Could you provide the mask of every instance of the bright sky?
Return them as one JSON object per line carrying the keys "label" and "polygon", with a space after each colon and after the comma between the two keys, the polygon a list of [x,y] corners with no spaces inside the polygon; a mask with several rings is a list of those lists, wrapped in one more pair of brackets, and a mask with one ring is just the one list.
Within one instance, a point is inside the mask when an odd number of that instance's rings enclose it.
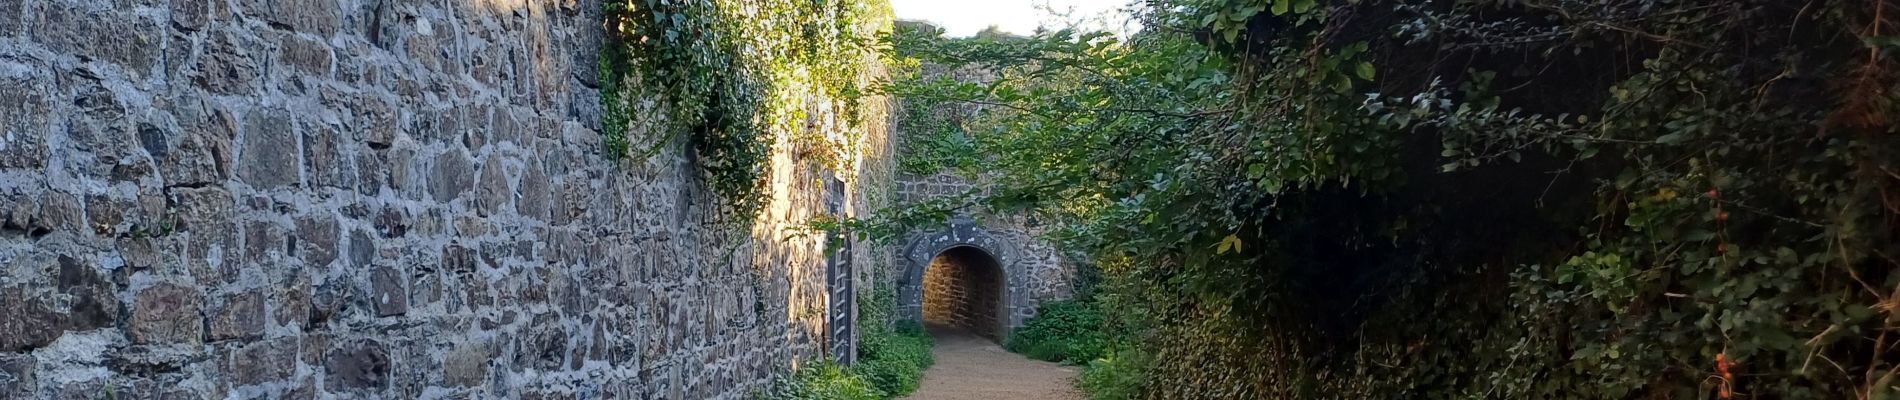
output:
{"label": "bright sky", "polygon": [[[1122,8],[1130,0],[891,0],[897,17],[901,19],[930,21],[945,28],[947,36],[970,36],[992,25],[999,26],[1003,31],[1018,34],[1030,34],[1040,25],[1063,25],[1053,23],[1063,21],[1036,6],[1046,4],[1054,10],[1071,12],[1078,17],[1093,17]],[[1120,24],[1124,18],[1110,18],[1112,24]]]}

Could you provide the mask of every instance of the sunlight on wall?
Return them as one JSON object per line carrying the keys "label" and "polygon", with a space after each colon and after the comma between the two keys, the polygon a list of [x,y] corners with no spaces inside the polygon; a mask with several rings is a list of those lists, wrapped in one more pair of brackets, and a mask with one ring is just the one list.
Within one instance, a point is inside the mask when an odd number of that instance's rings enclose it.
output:
{"label": "sunlight on wall", "polygon": [[528,0],[464,0],[468,3],[484,11],[498,13],[513,12],[527,7]]}

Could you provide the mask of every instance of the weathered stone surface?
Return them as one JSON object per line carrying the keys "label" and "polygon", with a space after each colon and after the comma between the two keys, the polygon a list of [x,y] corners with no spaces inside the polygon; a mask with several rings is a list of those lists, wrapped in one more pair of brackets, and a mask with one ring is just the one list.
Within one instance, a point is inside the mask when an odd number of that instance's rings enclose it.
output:
{"label": "weathered stone surface", "polygon": [[485,216],[494,215],[503,210],[512,202],[514,193],[504,169],[498,157],[489,157],[484,165],[480,176],[477,202],[480,215]]}
{"label": "weathered stone surface", "polygon": [[307,127],[302,130],[303,148],[306,173],[310,187],[349,189],[355,187],[356,174],[352,173],[345,158],[342,139],[329,125],[319,125]]}
{"label": "weathered stone surface", "polygon": [[63,231],[80,235],[86,235],[91,233],[85,222],[85,217],[82,204],[77,195],[59,191],[43,192],[43,197],[39,200],[41,204],[39,217],[44,225],[49,226],[57,231]]}
{"label": "weathered stone surface", "polygon": [[46,100],[29,87],[10,80],[0,79],[0,169],[11,168],[40,168],[45,166],[48,151],[46,139],[50,128],[47,124],[48,114]]}
{"label": "weathered stone surface", "polygon": [[335,219],[326,215],[319,216],[309,216],[298,219],[296,225],[297,233],[296,237],[301,246],[301,251],[300,255],[306,267],[320,268],[329,266],[338,256],[339,227]]}
{"label": "weathered stone surface", "polygon": [[115,296],[117,288],[93,266],[84,264],[79,260],[69,256],[59,256],[57,262],[59,266],[58,291],[67,296],[66,303],[68,304],[67,319],[64,329],[75,331],[84,331],[106,327],[113,323],[119,311],[119,304]]}
{"label": "weathered stone surface", "polygon": [[355,124],[351,127],[356,135],[355,138],[363,141],[372,149],[385,149],[390,147],[396,138],[400,123],[398,114],[383,99],[366,96],[354,101],[357,106],[354,110]]}
{"label": "weathered stone surface", "polygon": [[256,291],[249,291],[225,297],[221,305],[209,316],[206,324],[209,328],[210,339],[215,341],[237,339],[251,339],[262,335],[265,323],[265,311],[263,295]]}
{"label": "weathered stone surface", "polygon": [[201,304],[201,295],[196,289],[164,281],[136,293],[128,332],[133,342],[143,344],[196,344],[202,342],[204,327],[200,316]]}
{"label": "weathered stone surface", "polygon": [[278,61],[290,67],[289,71],[310,77],[320,77],[327,76],[332,68],[330,47],[322,41],[305,39],[294,35],[284,35],[279,42],[277,57]]}
{"label": "weathered stone surface", "polygon": [[389,316],[402,315],[408,311],[408,291],[404,288],[405,277],[400,270],[385,266],[377,266],[371,276],[371,300],[377,316]]}
{"label": "weathered stone surface", "polygon": [[456,199],[471,190],[474,184],[475,174],[472,163],[466,155],[460,150],[448,150],[434,157],[433,169],[430,180],[430,193],[435,201],[448,202]]}
{"label": "weathered stone surface", "polygon": [[259,220],[244,223],[244,246],[240,249],[229,249],[234,251],[241,250],[241,263],[226,263],[224,271],[226,280],[238,278],[248,265],[270,265],[281,264],[280,260],[291,252],[285,246],[290,241],[288,231],[272,222]]}
{"label": "weathered stone surface", "polygon": [[0,36],[11,36],[19,33],[23,25],[22,17],[26,14],[25,2],[17,1],[12,1],[8,2],[0,2]]}
{"label": "weathered stone surface", "polygon": [[297,341],[290,338],[281,338],[256,342],[242,347],[234,353],[228,366],[227,374],[235,386],[256,385],[288,379],[294,371],[297,360]]}
{"label": "weathered stone surface", "polygon": [[64,328],[61,318],[55,311],[47,308],[52,300],[41,296],[30,296],[24,287],[0,287],[0,308],[14,312],[0,313],[0,351],[23,351],[46,346],[61,335]]}
{"label": "weathered stone surface", "polygon": [[448,386],[465,387],[481,386],[487,377],[492,356],[483,346],[473,343],[466,343],[458,346],[448,354],[444,362],[444,381]]}
{"label": "weathered stone surface", "polygon": [[197,31],[203,29],[210,19],[210,14],[213,4],[224,3],[220,1],[208,0],[171,0],[170,16],[174,28],[185,31]]}
{"label": "weathered stone surface", "polygon": [[225,94],[236,94],[247,93],[254,89],[261,67],[250,49],[263,48],[256,45],[255,40],[239,37],[229,33],[212,34],[205,43],[203,52],[199,57],[200,64],[194,82],[212,93]]}
{"label": "weathered stone surface", "polygon": [[542,172],[542,168],[538,165],[530,164],[521,179],[518,189],[519,198],[516,203],[517,214],[540,221],[548,221],[550,214],[550,205],[549,200],[551,187],[548,176]]}
{"label": "weathered stone surface", "polygon": [[[160,173],[169,186],[195,186],[224,181],[230,177],[230,164],[234,157],[231,144],[235,129],[235,122],[229,113],[214,109],[207,109],[207,105],[194,100],[185,100],[181,106],[175,110],[179,118],[182,132],[176,133],[154,126],[154,135],[164,135],[164,146],[147,146],[148,150],[159,165]],[[170,136],[177,136],[174,143]]]}
{"label": "weathered stone surface", "polygon": [[[135,14],[104,12],[68,7],[63,4],[47,3],[34,26],[27,30],[38,40],[57,51],[116,64],[138,75],[149,71],[156,61],[162,33],[157,22]],[[74,27],[89,27],[86,29],[74,29]]]}
{"label": "weathered stone surface", "polygon": [[239,158],[240,178],[255,187],[266,189],[281,188],[297,185],[301,180],[297,135],[293,129],[289,111],[280,109],[264,109],[254,111],[246,116],[243,129],[245,136],[243,151]]}
{"label": "weathered stone surface", "polygon": [[36,383],[34,373],[38,362],[31,354],[10,354],[0,353],[0,397],[15,398],[27,398]]}
{"label": "weathered stone surface", "polygon": [[376,245],[370,234],[366,231],[362,230],[353,230],[350,234],[349,250],[350,258],[350,265],[354,267],[365,268],[371,265],[376,256]]}
{"label": "weathered stone surface", "polygon": [[304,32],[326,38],[334,35],[341,26],[341,12],[338,1],[332,0],[242,0],[238,2],[245,15],[262,19],[272,24],[284,26],[299,32]]}
{"label": "weathered stone surface", "polygon": [[295,324],[304,324],[307,328],[309,324],[309,314],[313,307],[312,294],[312,288],[308,278],[298,275],[281,284],[275,286],[281,288],[272,292],[269,308],[269,312],[277,326],[291,326]]}
{"label": "weathered stone surface", "polygon": [[349,343],[335,348],[326,355],[323,365],[327,386],[336,389],[356,391],[376,390],[388,387],[391,368],[388,350],[381,343],[369,341],[355,343]]}

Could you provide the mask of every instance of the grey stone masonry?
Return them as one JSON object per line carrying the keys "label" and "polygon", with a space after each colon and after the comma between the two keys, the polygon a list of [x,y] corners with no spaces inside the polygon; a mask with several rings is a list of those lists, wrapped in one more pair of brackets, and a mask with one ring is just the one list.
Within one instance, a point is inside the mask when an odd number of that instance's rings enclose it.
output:
{"label": "grey stone masonry", "polygon": [[[723,218],[682,138],[650,159],[624,161],[603,153],[597,69],[602,32],[599,2],[567,0],[0,0],[0,398],[389,398],[745,398],[790,366],[823,356],[827,301],[824,242],[788,230],[825,211],[822,163],[802,158],[791,133],[780,134],[768,172],[774,199],[757,219]],[[842,171],[847,215],[888,202],[894,181],[881,125],[866,135],[803,135],[868,138],[859,170]],[[855,264],[888,271],[897,251],[864,243]],[[813,121],[843,120],[814,105]],[[814,121],[801,129],[848,129]]]}

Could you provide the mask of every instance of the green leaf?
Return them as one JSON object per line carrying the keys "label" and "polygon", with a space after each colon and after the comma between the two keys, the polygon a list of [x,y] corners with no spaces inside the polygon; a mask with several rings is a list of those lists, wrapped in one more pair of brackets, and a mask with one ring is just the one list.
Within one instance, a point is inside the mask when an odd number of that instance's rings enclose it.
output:
{"label": "green leaf", "polygon": [[1358,77],[1361,79],[1369,81],[1374,79],[1376,72],[1374,66],[1371,62],[1360,62],[1357,66],[1356,72]]}
{"label": "green leaf", "polygon": [[1230,234],[1221,240],[1217,246],[1217,254],[1227,254],[1229,251],[1238,252],[1242,251],[1243,245],[1241,240],[1235,234]]}
{"label": "green leaf", "polygon": [[1290,11],[1290,7],[1293,0],[1273,0],[1275,1],[1271,11],[1274,16],[1283,15]]}

